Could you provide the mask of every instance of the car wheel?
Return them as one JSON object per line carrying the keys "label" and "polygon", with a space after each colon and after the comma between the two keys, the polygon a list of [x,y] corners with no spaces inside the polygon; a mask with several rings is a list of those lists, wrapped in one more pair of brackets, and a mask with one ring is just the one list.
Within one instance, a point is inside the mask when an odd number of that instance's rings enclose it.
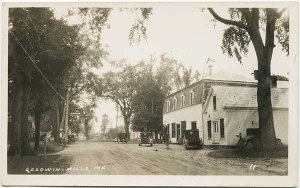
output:
{"label": "car wheel", "polygon": [[252,141],[248,141],[245,145],[245,149],[247,150],[251,150],[255,149],[255,143]]}

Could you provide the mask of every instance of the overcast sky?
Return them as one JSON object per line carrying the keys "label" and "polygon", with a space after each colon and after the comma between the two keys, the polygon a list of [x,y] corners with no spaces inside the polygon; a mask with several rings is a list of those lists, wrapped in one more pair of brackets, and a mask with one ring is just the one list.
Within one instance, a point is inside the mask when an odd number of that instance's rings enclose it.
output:
{"label": "overcast sky", "polygon": [[[105,29],[102,36],[102,43],[108,46],[107,49],[110,54],[110,59],[117,60],[125,58],[131,63],[136,63],[142,60],[148,60],[151,55],[158,58],[161,54],[166,53],[167,55],[176,59],[187,67],[191,67],[201,73],[207,71],[207,66],[206,62],[208,58],[215,60],[213,67],[213,72],[217,72],[220,70],[224,70],[249,77],[251,77],[251,73],[257,68],[257,62],[253,47],[250,46],[248,56],[243,58],[243,64],[241,64],[234,58],[229,58],[227,54],[223,54],[221,49],[222,35],[224,30],[227,26],[217,21],[216,25],[210,21],[213,18],[207,10],[201,11],[200,7],[167,7],[162,8],[157,8],[153,9],[153,13],[146,25],[147,29],[147,41],[143,41],[130,47],[128,36],[130,29],[136,18],[136,14],[128,11],[120,11],[116,9],[112,11],[107,22],[110,26],[110,29]],[[280,74],[286,76],[288,75],[288,57],[281,51],[281,47],[278,43],[274,51],[272,65],[272,74]],[[98,121],[101,122],[101,118],[104,113],[107,113],[114,126],[115,124],[115,105],[110,102],[106,102],[102,101],[96,110]],[[215,9],[219,14],[227,16],[227,12],[221,9]],[[62,8],[56,10],[56,15],[61,15],[65,10]]]}

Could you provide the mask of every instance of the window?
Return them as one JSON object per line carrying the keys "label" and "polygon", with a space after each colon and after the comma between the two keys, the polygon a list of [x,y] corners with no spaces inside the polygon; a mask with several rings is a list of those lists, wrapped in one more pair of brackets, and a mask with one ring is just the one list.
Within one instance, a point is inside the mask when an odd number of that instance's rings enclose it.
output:
{"label": "window", "polygon": [[186,129],[186,121],[181,121],[181,127],[182,133],[181,138],[183,138],[183,137],[185,133],[184,133]]}
{"label": "window", "polygon": [[211,121],[207,121],[207,125],[208,135],[208,139],[211,139],[212,138],[211,127]]}
{"label": "window", "polygon": [[197,129],[197,126],[196,121],[192,121],[191,124],[191,129]]}
{"label": "window", "polygon": [[215,133],[219,132],[218,121],[215,121],[213,122],[214,126],[214,131]]}
{"label": "window", "polygon": [[220,120],[220,134],[221,138],[225,138],[224,125],[224,118],[223,118],[221,119]]}
{"label": "window", "polygon": [[177,98],[174,98],[173,101],[173,110],[175,110],[177,106]]}
{"label": "window", "polygon": [[167,113],[170,109],[170,101],[168,99],[167,104]]}
{"label": "window", "polygon": [[175,138],[175,123],[172,123],[172,138]]}
{"label": "window", "polygon": [[216,96],[213,96],[213,110],[216,110],[217,109],[216,104]]}
{"label": "window", "polygon": [[190,104],[192,105],[194,101],[194,91],[191,91],[190,96]]}
{"label": "window", "polygon": [[184,107],[185,101],[185,95],[182,95],[181,98],[181,107]]}

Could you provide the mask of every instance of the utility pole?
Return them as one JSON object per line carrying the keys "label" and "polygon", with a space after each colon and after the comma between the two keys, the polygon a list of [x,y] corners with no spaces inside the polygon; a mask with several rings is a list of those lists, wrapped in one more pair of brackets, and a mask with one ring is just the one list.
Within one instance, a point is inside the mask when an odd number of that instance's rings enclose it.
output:
{"label": "utility pole", "polygon": [[152,107],[151,105],[152,109],[152,116],[153,114],[153,98],[151,98],[151,103]]}
{"label": "utility pole", "polygon": [[116,130],[117,130],[118,116],[118,105],[116,103]]}
{"label": "utility pole", "polygon": [[69,106],[69,89],[67,89],[66,102],[66,108],[65,123],[64,129],[65,139],[64,137],[66,144],[68,140],[68,120]]}

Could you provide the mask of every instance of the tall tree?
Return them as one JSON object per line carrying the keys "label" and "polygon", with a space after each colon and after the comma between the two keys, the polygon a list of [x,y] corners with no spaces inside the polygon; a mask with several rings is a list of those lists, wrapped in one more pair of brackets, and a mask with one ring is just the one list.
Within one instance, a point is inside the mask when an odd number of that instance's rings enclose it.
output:
{"label": "tall tree", "polygon": [[132,105],[133,99],[136,94],[139,76],[138,72],[136,71],[136,67],[132,65],[128,65],[127,63],[121,67],[119,71],[115,72],[110,71],[110,72],[105,73],[103,77],[103,91],[104,89],[102,96],[110,99],[116,103],[119,107],[123,116],[124,120],[125,130],[128,136],[128,139],[130,139],[129,129],[131,117],[133,112],[132,109]]}
{"label": "tall tree", "polygon": [[[231,58],[234,54],[241,63],[242,56],[248,53],[249,42],[252,42],[256,53],[258,68],[258,78],[257,97],[259,121],[260,134],[262,149],[268,150],[276,148],[276,139],[274,127],[272,106],[271,99],[271,89],[270,85],[271,81],[271,63],[273,52],[275,46],[274,41],[275,37],[277,37],[278,41],[281,45],[283,50],[288,54],[289,52],[289,22],[287,16],[281,17],[286,10],[286,9],[267,8],[263,9],[253,8],[241,8],[229,9],[230,18],[227,19],[220,16],[211,8],[207,8],[216,20],[225,24],[230,25],[230,27],[226,29],[223,35],[222,48],[224,53],[228,53]],[[265,39],[263,40],[261,29],[265,29]]]}
{"label": "tall tree", "polygon": [[107,114],[105,114],[102,116],[101,127],[100,125],[101,131],[103,134],[104,134],[109,123],[109,120]]}
{"label": "tall tree", "polygon": [[[45,32],[47,28],[52,23],[48,21],[53,19],[53,14],[46,9],[40,9],[30,8],[26,9],[17,8],[13,9],[10,9],[9,16],[10,25],[9,46],[9,61],[11,70],[10,71],[13,85],[12,100],[12,120],[13,130],[12,153],[19,155],[25,155],[31,153],[28,137],[28,128],[27,124],[28,120],[28,109],[32,72],[33,68],[31,60],[28,56],[29,53],[34,59],[41,50],[40,42],[43,38]],[[28,54],[26,54],[24,50],[25,48]]]}
{"label": "tall tree", "polygon": [[[64,20],[56,20],[52,11],[47,8],[12,8],[9,13],[10,28],[9,33],[9,70],[11,81],[14,88],[12,94],[12,101],[13,129],[14,135],[12,143],[13,152],[17,155],[26,154],[30,153],[30,149],[28,139],[28,126],[27,128],[29,101],[33,101],[38,128],[36,134],[39,135],[39,124],[42,111],[41,107],[50,100],[50,96],[55,96],[60,89],[64,88],[64,78],[67,71],[75,64],[76,60],[83,50],[78,40],[78,28],[75,26],[68,26]],[[49,90],[52,93],[49,95]],[[55,86],[56,91],[53,90]],[[50,81],[52,84],[50,87]]]}
{"label": "tall tree", "polygon": [[81,118],[83,119],[84,125],[84,132],[87,140],[90,139],[90,132],[92,128],[92,127],[91,123],[94,118],[95,118],[94,109],[96,105],[96,104],[92,102],[88,104],[85,104],[81,109]]}
{"label": "tall tree", "polygon": [[151,132],[155,134],[155,139],[158,139],[158,133],[160,133],[162,129],[162,115],[164,96],[163,91],[158,84],[157,79],[156,81],[152,68],[152,64],[148,65],[143,65],[144,68],[142,70],[143,75],[137,90],[137,94],[133,97],[133,110],[132,127],[131,127],[133,131],[146,131]]}

